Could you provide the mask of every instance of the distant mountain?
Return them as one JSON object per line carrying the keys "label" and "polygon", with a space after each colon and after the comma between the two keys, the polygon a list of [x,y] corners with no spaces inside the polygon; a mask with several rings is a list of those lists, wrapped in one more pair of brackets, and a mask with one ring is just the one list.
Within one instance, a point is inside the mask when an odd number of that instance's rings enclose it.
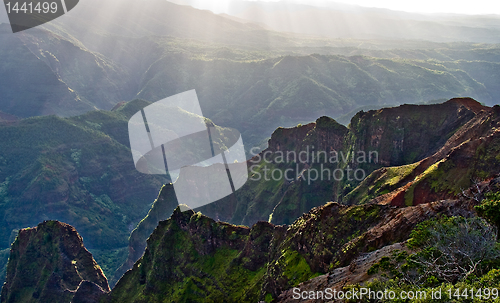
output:
{"label": "distant mountain", "polygon": [[[496,84],[500,73],[497,63],[468,61],[461,60],[444,62],[398,59],[379,59],[362,56],[324,56],[320,55],[298,56],[285,56],[252,62],[242,62],[227,60],[200,60],[180,55],[166,55],[146,72],[143,79],[142,89],[138,96],[147,100],[157,99],[168,91],[182,92],[192,87],[197,88],[205,115],[219,125],[229,126],[240,130],[244,136],[245,141],[252,146],[264,139],[263,135],[271,132],[279,126],[290,127],[299,123],[313,121],[319,116],[324,115],[338,117],[362,106],[371,105],[414,103],[441,98],[449,99],[455,96],[471,96],[488,104],[495,104],[495,95],[500,93]],[[179,79],[178,74],[186,75]]]}
{"label": "distant mountain", "polygon": [[[219,43],[241,45],[253,45],[264,44],[267,39],[276,38],[282,35],[262,28],[254,24],[245,24],[219,16],[209,11],[196,9],[162,0],[151,0],[146,3],[129,0],[118,1],[110,0],[87,0],[82,2],[67,14],[44,27],[77,39],[85,45],[95,43],[97,39],[112,36],[135,38],[151,36],[176,37],[199,40],[212,43]],[[89,31],[94,35],[88,36]]]}
{"label": "distant mountain", "polygon": [[360,108],[377,108],[390,104],[416,103],[467,95],[492,106],[498,93],[500,50],[494,45],[463,43],[434,43],[421,41],[329,39],[270,31],[253,24],[242,23],[204,11],[163,1],[148,1],[148,5],[139,7],[136,1],[127,2],[101,1],[97,4],[90,0],[81,3],[69,13],[43,26],[14,35],[6,24],[0,25],[0,55],[9,63],[0,66],[0,112],[20,117],[54,114],[61,116],[73,116],[97,109],[110,109],[120,102],[139,98],[153,102],[190,89],[197,89],[205,115],[219,125],[240,129],[247,146],[261,145],[271,132],[278,127],[288,127],[313,121],[319,116],[342,117],[345,122]]}
{"label": "distant mountain", "polygon": [[22,117],[56,114],[60,116],[69,116],[83,113],[97,109],[110,109],[119,101],[127,100],[130,95],[126,72],[101,55],[82,48],[79,44],[42,29],[30,29],[30,33],[12,34],[10,28],[7,24],[0,24],[0,54],[8,63],[0,64],[0,110],[6,113]]}
{"label": "distant mountain", "polygon": [[[110,109],[118,102],[132,100],[140,89],[137,85],[144,73],[159,57],[164,48],[154,44],[155,36],[168,37],[176,36],[185,39],[196,39],[211,43],[246,44],[261,44],[278,34],[261,29],[253,25],[246,25],[203,11],[158,0],[150,1],[145,5],[136,1],[96,1],[88,0],[82,2],[75,8],[75,12],[39,27],[17,34],[12,34],[9,25],[5,23],[0,24],[0,56],[10,63],[0,65],[0,111],[22,117],[55,114],[62,116],[68,116],[80,114],[97,109]],[[123,67],[116,63],[120,57],[126,63]],[[150,46],[146,53],[143,48]],[[140,38],[146,38],[147,44]]]}
{"label": "distant mountain", "polygon": [[[241,86],[236,95],[224,96],[225,100],[238,98],[260,80],[266,80],[265,73],[255,74],[254,66],[264,59],[274,58],[273,67],[280,55],[308,55],[312,53],[350,55],[364,55],[387,58],[406,58],[424,60],[454,61],[453,66],[445,65],[447,69],[460,70],[469,74],[471,69],[466,62],[454,62],[461,59],[469,61],[487,61],[488,65],[480,68],[488,68],[496,74],[497,67],[489,63],[500,62],[493,46],[463,45],[450,45],[410,41],[411,37],[405,37],[405,41],[374,41],[377,37],[373,35],[367,40],[332,40],[281,33],[264,29],[254,24],[243,23],[190,7],[157,0],[149,1],[146,6],[133,1],[124,2],[87,0],[81,3],[67,14],[43,26],[18,34],[11,34],[7,24],[0,25],[0,53],[10,64],[3,64],[0,71],[2,95],[0,99],[0,111],[22,117],[49,114],[56,114],[64,116],[80,114],[93,109],[111,109],[116,103],[155,93],[149,91],[161,89],[163,97],[177,93],[170,87],[178,83],[201,90],[210,85],[220,92],[219,83],[185,78],[177,68],[182,61],[184,72],[192,70],[199,73],[195,65],[208,61],[204,68],[217,68],[209,65],[216,59],[241,63],[236,66],[225,66],[225,75],[232,78],[247,70],[255,79],[248,83],[231,83]],[[147,83],[160,68],[175,80],[161,79],[162,83]],[[421,96],[401,102],[419,102],[443,97],[437,96]],[[434,62],[425,62],[433,70],[442,71],[442,67]],[[181,60],[171,68],[164,66],[165,60]],[[473,81],[486,84],[482,76],[471,74]],[[337,90],[333,85],[311,78],[330,89]],[[381,86],[379,90],[394,93],[393,88]],[[269,96],[269,100],[258,100],[267,104],[279,96]],[[481,100],[481,96],[472,90],[469,95]],[[208,95],[206,99],[220,99],[220,96]],[[175,57],[182,52],[189,60]],[[447,80],[442,80],[446,90],[450,90]],[[360,103],[355,97],[342,96]],[[314,120],[316,113],[311,113],[309,120]],[[394,50],[410,48],[414,50],[410,51]],[[388,48],[393,50],[389,52],[380,51]],[[280,4],[268,3],[273,7]],[[499,36],[492,32],[491,37]],[[451,39],[458,42],[464,39]]]}
{"label": "distant mountain", "polygon": [[[54,116],[46,116],[12,121],[0,122],[0,213],[0,249],[7,249],[14,240],[19,229],[36,225],[41,221],[55,219],[72,224],[78,228],[87,246],[95,252],[105,271],[113,271],[124,261],[120,253],[127,244],[129,233],[146,214],[159,189],[166,181],[165,177],[140,174],[135,168],[129,146],[127,129],[128,119],[139,110],[150,103],[137,100],[126,104],[111,112],[97,111],[71,118],[62,118]],[[106,257],[108,261],[103,262],[101,251],[111,254]]]}
{"label": "distant mountain", "polygon": [[242,19],[263,25],[272,30],[320,36],[333,38],[372,39],[410,40],[422,40],[440,42],[462,41],[467,42],[499,43],[500,23],[500,16],[468,16],[437,14],[422,14],[393,11],[388,9],[370,8],[339,3],[326,4],[322,7],[295,3],[288,1],[267,2],[259,1],[232,1],[226,13]]}
{"label": "distant mountain", "polygon": [[[260,145],[275,128],[292,126],[313,121],[320,115],[339,117],[366,106],[378,108],[387,104],[417,103],[435,99],[447,99],[457,96],[469,96],[490,105],[496,102],[494,97],[500,93],[497,83],[500,79],[500,51],[492,45],[445,44],[429,45],[440,49],[399,49],[383,50],[381,45],[366,43],[369,48],[371,44],[375,49],[352,48],[352,41],[344,46],[326,47],[318,46],[311,49],[295,46],[277,48],[277,53],[297,53],[301,55],[277,55],[262,48],[254,50],[248,47],[241,48],[218,44],[206,46],[199,42],[177,38],[161,37],[134,37],[104,36],[90,32],[85,43],[59,30],[50,31],[36,28],[17,35],[9,34],[5,24],[0,51],[8,63],[0,67],[1,91],[0,112],[20,117],[54,114],[61,116],[71,116],[97,109],[111,109],[119,102],[139,98],[153,102],[193,88],[197,90],[204,114],[217,124],[238,129],[248,146]],[[302,55],[313,50],[319,54]]]}

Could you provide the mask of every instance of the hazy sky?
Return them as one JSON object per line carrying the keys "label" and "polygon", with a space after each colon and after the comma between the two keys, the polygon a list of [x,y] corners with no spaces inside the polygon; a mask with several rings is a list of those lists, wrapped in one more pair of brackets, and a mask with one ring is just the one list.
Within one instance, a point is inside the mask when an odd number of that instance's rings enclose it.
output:
{"label": "hazy sky", "polygon": [[335,2],[340,2],[360,5],[362,6],[386,8],[397,10],[412,12],[437,13],[448,13],[471,14],[500,14],[500,1],[496,0],[483,0],[465,1],[461,0],[455,1],[431,0],[417,0],[419,1],[397,0],[340,0]]}
{"label": "hazy sky", "polygon": [[[471,1],[457,0],[453,1],[439,0],[350,0],[284,0],[309,4],[313,4],[317,6],[321,6],[325,3],[339,2],[370,7],[386,8],[396,10],[411,12],[434,13],[478,14],[496,14],[500,15],[500,0],[475,0]],[[218,13],[225,11],[225,7],[227,7],[231,1],[240,1],[238,0],[190,0],[197,2],[195,7],[202,7],[206,9],[210,9]],[[260,1],[271,1],[276,2],[276,0],[257,0]],[[182,2],[182,0],[175,0],[171,2]],[[256,1],[254,0],[246,0],[249,1]]]}

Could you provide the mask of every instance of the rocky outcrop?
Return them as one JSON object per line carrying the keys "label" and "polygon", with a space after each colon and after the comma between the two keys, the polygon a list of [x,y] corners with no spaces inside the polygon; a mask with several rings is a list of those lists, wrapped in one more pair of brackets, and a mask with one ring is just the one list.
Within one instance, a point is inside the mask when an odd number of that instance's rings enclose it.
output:
{"label": "rocky outcrop", "polygon": [[[412,181],[465,142],[477,139],[487,145],[481,138],[494,135],[490,130],[495,129],[498,119],[497,109],[484,106],[470,98],[455,98],[441,104],[427,105],[404,105],[397,107],[358,113],[352,119],[348,129],[329,117],[321,117],[314,123],[287,129],[280,128],[275,131],[269,141],[269,147],[248,161],[251,178],[231,199],[224,199],[200,209],[203,213],[215,218],[237,224],[251,225],[259,220],[270,220],[277,224],[289,224],[307,210],[330,201],[337,201],[344,204],[355,204],[366,202],[383,194],[392,192]],[[367,176],[371,173],[382,175],[381,170],[402,165],[412,165],[419,162],[405,172],[395,173],[408,178],[399,177],[396,183],[392,179],[389,185],[381,189],[377,182],[384,178],[367,178],[370,189],[355,189],[360,184],[360,180],[348,174],[347,170],[359,169]],[[412,202],[411,192],[397,196],[400,205],[411,205],[456,197],[456,191],[451,194],[448,188],[434,186],[436,194],[419,196],[419,191],[416,202]],[[473,169],[459,185],[467,189],[471,184],[467,178],[479,176],[483,178],[490,176],[496,167],[485,171]],[[283,172],[288,169],[293,170],[293,180],[282,177],[277,179],[269,175],[276,170]],[[343,171],[344,177],[339,180],[323,174],[324,168],[327,173],[339,169]],[[462,157],[460,165],[469,168],[474,165],[474,156]],[[314,170],[320,173],[321,177],[311,181],[310,170]],[[329,157],[333,154],[337,154],[336,160],[324,159],[325,153]],[[292,155],[299,155],[305,152],[309,156],[295,159]],[[263,172],[263,168],[268,169],[267,178]],[[465,152],[475,152],[474,147]],[[394,178],[394,174],[390,174],[390,179]],[[293,157],[288,157],[289,151]]]}
{"label": "rocky outcrop", "polygon": [[441,148],[452,135],[481,111],[490,109],[469,98],[455,98],[441,104],[427,105],[404,105],[397,107],[358,113],[351,119],[350,128],[352,135],[350,142],[354,150],[377,150],[379,154],[379,165],[384,166],[395,166],[413,163],[421,160],[431,155]]}
{"label": "rocky outcrop", "polygon": [[[469,188],[472,177],[488,178],[499,168],[495,159],[491,158],[493,166],[480,168],[477,164],[487,162],[477,160],[476,149],[488,146],[495,147],[493,131],[497,126],[499,107],[488,108],[469,98],[456,98],[442,104],[428,105],[404,105],[397,107],[358,113],[347,128],[328,117],[320,117],[316,122],[291,128],[277,128],[269,141],[269,147],[248,161],[250,180],[235,194],[200,208],[201,212],[217,220],[250,226],[256,222],[264,220],[277,224],[292,224],[294,220],[312,208],[330,201],[351,205],[369,202],[397,206],[416,205],[446,199],[455,199],[461,188]],[[168,218],[176,201],[172,187],[167,185],[162,190],[150,213],[133,232],[129,242],[129,257],[126,263],[115,276],[116,281],[142,255],[147,237],[158,221]],[[362,182],[345,178],[339,181],[329,178],[319,178],[315,183],[308,180],[307,169],[322,170],[321,164],[329,170],[352,168],[360,168],[369,176]],[[290,168],[293,172],[293,180],[266,178],[263,173],[263,169],[284,171]],[[311,156],[322,151],[327,153],[338,152],[339,163],[320,163]],[[462,176],[462,180],[450,179],[443,185],[435,181],[437,174],[447,169],[445,174],[451,176]],[[352,161],[352,154],[360,152],[365,155],[375,152],[376,158],[364,162]],[[288,152],[298,155],[302,152],[308,152],[310,157],[305,161],[286,159]],[[497,155],[493,149],[488,155]],[[448,169],[452,166],[456,167],[454,171]],[[344,155],[348,161],[341,160]],[[450,190],[450,186],[454,186],[455,190]],[[462,167],[458,174],[458,167]]]}
{"label": "rocky outcrop", "polygon": [[442,215],[447,216],[454,216],[459,215],[467,217],[474,215],[471,203],[460,200],[442,201],[404,208],[397,208],[385,205],[370,204],[350,207],[334,203],[330,203],[322,207],[314,209],[300,218],[288,228],[286,236],[277,247],[278,254],[270,260],[267,271],[266,280],[263,286],[263,293],[271,293],[274,297],[278,297],[280,293],[290,287],[297,285],[299,281],[290,277],[286,274],[290,261],[285,262],[287,251],[297,251],[305,260],[313,273],[325,273],[337,268],[348,266],[355,260],[367,252],[380,249],[389,244],[406,241],[411,232],[417,224],[427,219]]}
{"label": "rocky outcrop", "polygon": [[351,262],[349,266],[338,268],[326,274],[314,278],[299,284],[295,288],[284,291],[278,297],[275,302],[280,303],[293,303],[297,302],[297,288],[300,294],[306,291],[308,298],[311,291],[316,299],[306,299],[299,302],[307,303],[321,303],[325,302],[325,298],[321,299],[317,299],[322,292],[325,297],[325,290],[328,289],[339,291],[344,289],[342,288],[347,285],[353,285],[363,283],[371,280],[375,278],[367,273],[371,266],[377,262],[383,257],[392,257],[394,253],[403,251],[410,252],[404,242],[389,245],[375,251],[363,254]]}
{"label": "rocky outcrop", "polygon": [[[342,249],[340,266],[331,270],[327,273],[311,279],[281,292],[275,302],[283,303],[296,302],[294,288],[300,289],[300,292],[314,292],[314,299],[308,299],[301,301],[311,303],[328,302],[323,299],[317,299],[316,294],[323,292],[328,288],[338,291],[342,290],[344,286],[349,285],[363,284],[381,276],[368,274],[370,267],[385,257],[394,258],[394,255],[402,251],[412,252],[406,245],[406,240],[417,224],[425,220],[442,216],[455,216],[470,217],[475,215],[473,207],[477,202],[472,199],[459,199],[442,201],[401,208],[394,208],[385,214],[378,224],[359,237],[348,243],[346,247],[359,247],[348,253],[343,253],[344,249]],[[482,184],[481,188],[494,185],[490,184]],[[370,249],[366,249],[367,245]]]}
{"label": "rocky outcrop", "polygon": [[108,297],[106,302],[133,302],[140,300],[147,302],[153,302],[167,299],[172,302],[188,301],[249,302],[256,300],[260,289],[258,282],[264,274],[264,264],[268,261],[262,254],[269,246],[273,233],[279,233],[281,229],[265,223],[260,229],[258,234],[253,233],[248,227],[236,226],[220,222],[216,222],[212,219],[190,210],[183,212],[178,207],[169,220],[161,221],[147,241],[147,247],[141,259],[122,277]]}
{"label": "rocky outcrop", "polygon": [[466,104],[476,111],[476,115],[449,138],[440,149],[433,154],[413,164],[397,167],[386,167],[376,170],[345,198],[346,203],[351,204],[370,201],[382,204],[390,204],[395,206],[416,205],[442,199],[453,199],[459,196],[464,189],[468,189],[475,182],[491,179],[500,171],[500,161],[497,157],[500,151],[499,145],[500,141],[500,105],[492,108],[486,108],[472,104],[470,100]]}
{"label": "rocky outcrop", "polygon": [[[40,302],[67,303],[71,302],[76,293],[80,293],[75,302],[98,302],[96,301],[87,301],[93,298],[98,298],[101,293],[110,291],[106,278],[101,269],[94,260],[90,252],[85,249],[82,238],[72,226],[56,221],[46,221],[36,227],[21,230],[12,246],[7,270],[6,281],[2,289],[1,302]],[[82,301],[81,297],[87,297],[86,301]]]}
{"label": "rocky outcrop", "polygon": [[[104,298],[104,302],[153,302],[162,298],[175,302],[188,299],[194,302],[211,300],[229,302],[254,302],[265,299],[278,298],[289,289],[317,276],[320,282],[309,284],[323,286],[330,282],[337,286],[347,281],[362,281],[366,275],[356,271],[355,266],[360,271],[370,263],[376,262],[381,255],[372,251],[392,251],[386,245],[406,241],[416,225],[424,220],[443,215],[448,216],[458,215],[467,217],[473,215],[472,202],[464,200],[447,200],[402,208],[386,205],[371,204],[352,206],[330,203],[313,209],[288,226],[277,226],[267,222],[259,222],[250,228],[215,221],[201,214],[190,210],[183,212],[178,208],[168,220],[162,221],[148,239],[145,253],[117,284],[113,291]],[[338,276],[334,282],[332,276]],[[353,274],[346,271],[350,269]]]}

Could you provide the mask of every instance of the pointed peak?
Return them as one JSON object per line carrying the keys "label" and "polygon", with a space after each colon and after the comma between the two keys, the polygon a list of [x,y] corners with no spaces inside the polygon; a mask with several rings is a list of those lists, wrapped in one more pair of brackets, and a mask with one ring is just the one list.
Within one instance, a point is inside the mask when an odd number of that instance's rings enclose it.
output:
{"label": "pointed peak", "polygon": [[176,207],[172,214],[171,219],[172,219],[178,222],[182,221],[185,222],[189,222],[190,218],[196,213],[191,209],[187,205],[181,204]]}
{"label": "pointed peak", "polygon": [[477,114],[478,113],[483,110],[485,110],[489,108],[489,107],[483,105],[479,102],[472,98],[468,97],[462,97],[458,98],[455,98],[451,99],[444,103],[452,104],[456,104],[460,106],[463,106]]}

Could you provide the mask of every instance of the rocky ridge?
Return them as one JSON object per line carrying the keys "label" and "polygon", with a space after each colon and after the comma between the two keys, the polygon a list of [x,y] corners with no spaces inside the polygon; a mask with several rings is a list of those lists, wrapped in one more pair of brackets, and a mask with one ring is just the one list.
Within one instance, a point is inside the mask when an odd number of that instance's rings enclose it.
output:
{"label": "rocky ridge", "polygon": [[[251,228],[220,222],[225,214],[223,209],[217,213],[214,220],[199,212],[175,210],[171,216],[167,214],[172,202],[173,189],[166,184],[149,214],[130,237],[137,249],[144,234],[153,229],[142,256],[120,280],[111,292],[106,294],[85,282],[81,292],[88,298],[94,296],[104,302],[161,302],[168,298],[173,301],[233,302],[264,301],[287,302],[293,287],[315,290],[325,287],[339,288],[348,283],[361,283],[370,279],[365,270],[374,263],[397,250],[403,250],[411,232],[419,222],[442,216],[475,216],[474,207],[482,197],[476,197],[481,188],[490,186],[495,179],[499,166],[497,137],[500,107],[486,108],[471,99],[456,99],[439,106],[449,110],[427,135],[447,133],[440,145],[429,146],[427,151],[420,150],[416,162],[397,166],[388,166],[376,169],[348,195],[342,203],[330,202],[314,208],[286,225],[277,225],[263,221],[255,223]],[[287,150],[296,146],[299,151],[312,141],[325,148],[353,148],[348,142],[354,142],[367,150],[378,145],[383,150],[387,143],[395,148],[381,154],[380,158],[395,164],[412,153],[404,148],[420,142],[407,131],[402,141],[393,141],[399,130],[388,126],[395,121],[389,116],[383,119],[384,110],[358,114],[358,120],[354,119],[349,128],[339,126],[331,119],[323,117],[313,124],[275,132],[269,144],[269,151]],[[306,188],[307,183],[300,179],[287,184],[279,184],[260,192],[261,198],[270,193],[285,195],[304,195],[307,200],[312,197],[297,189]],[[367,114],[375,125],[367,128],[361,127]],[[384,121],[383,133],[375,126],[377,121]],[[322,181],[324,188],[336,189],[332,183]],[[404,127],[412,119],[398,117]],[[280,132],[294,139],[290,144]],[[132,253],[139,257],[140,248]],[[286,202],[282,206],[298,205]],[[233,210],[244,205],[239,203]],[[233,213],[233,220],[238,216]]]}
{"label": "rocky ridge", "polygon": [[92,296],[96,297],[110,291],[107,280],[102,271],[93,258],[91,253],[85,249],[82,238],[72,226],[56,221],[45,221],[36,227],[21,230],[12,246],[7,271],[6,281],[2,288],[1,298],[0,302],[70,302],[75,297],[75,302],[86,302],[77,298],[88,297],[89,289],[92,289]]}
{"label": "rocky ridge", "polygon": [[[330,277],[343,271],[342,267],[353,267],[368,253],[382,249],[388,244],[403,242],[408,239],[410,233],[419,222],[438,216],[473,216],[472,204],[463,200],[447,200],[401,208],[385,205],[372,204],[349,206],[331,203],[313,209],[288,226],[278,226],[265,222],[259,222],[250,228],[218,222],[194,211],[181,212],[178,207],[170,219],[161,222],[150,237],[144,255],[123,277],[104,302],[161,302],[166,298],[179,302],[185,300],[197,302],[254,302],[278,297],[288,289],[312,278],[326,274]],[[378,258],[372,257],[369,262],[375,262]]]}
{"label": "rocky ridge", "polygon": [[[484,178],[495,173],[498,162],[493,161],[489,167],[472,167],[473,158],[465,159],[462,166],[470,168],[459,183],[452,179],[442,186],[436,186],[434,182],[426,181],[436,177],[445,166],[441,161],[453,150],[458,155],[461,144],[468,141],[482,142],[480,138],[493,135],[498,119],[498,107],[488,108],[469,98],[456,98],[442,104],[428,105],[407,105],[359,113],[353,117],[348,128],[327,117],[321,117],[316,122],[291,128],[279,128],[273,134],[266,149],[248,161],[250,180],[234,195],[200,208],[201,213],[218,220],[250,226],[258,221],[270,221],[276,224],[290,224],[302,214],[329,201],[337,201],[348,205],[366,203],[375,198],[378,203],[399,206],[427,203],[443,199],[455,199],[461,188],[469,188],[473,178]],[[276,156],[281,153],[293,152],[297,155],[308,150],[312,151],[313,146],[316,153],[320,151],[351,155],[355,152],[377,152],[377,161],[358,163],[354,161],[324,164],[328,169],[362,168],[368,176],[363,182],[344,180],[337,182],[333,180],[310,182],[302,175],[290,182],[286,180],[270,181],[264,179],[252,180],[252,174],[262,173],[262,168],[285,170],[291,168],[297,175],[295,163],[280,163]],[[129,256],[125,264],[115,275],[114,282],[140,257],[146,245],[146,240],[158,221],[167,219],[177,204],[173,187],[167,184],[162,189],[149,214],[132,233],[129,242]],[[309,162],[299,164],[299,171],[309,168],[321,170],[320,163],[309,158]],[[455,172],[445,171],[447,175],[453,176]],[[457,188],[450,193],[450,186]],[[266,153],[272,155],[264,159]]]}

